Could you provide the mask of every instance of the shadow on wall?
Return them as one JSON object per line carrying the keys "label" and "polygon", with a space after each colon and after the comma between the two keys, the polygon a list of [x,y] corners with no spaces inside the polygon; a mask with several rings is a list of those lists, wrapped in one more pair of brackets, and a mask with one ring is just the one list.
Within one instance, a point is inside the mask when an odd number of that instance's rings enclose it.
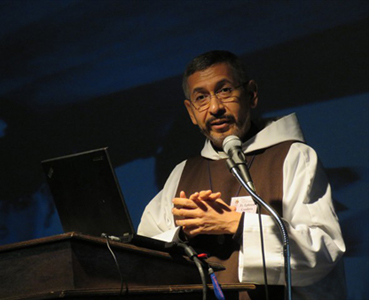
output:
{"label": "shadow on wall", "polygon": [[[367,250],[369,246],[368,243],[369,239],[363,239],[362,233],[362,229],[367,223],[368,210],[357,209],[353,215],[340,220],[342,232],[347,249],[346,250],[345,257],[363,256],[368,255]],[[326,169],[333,191],[338,192],[343,189],[347,188],[364,179],[360,177],[360,171],[353,168],[343,167],[341,168],[334,168]],[[334,203],[337,214],[346,212],[351,209],[338,200],[334,199]],[[359,200],[354,199],[355,202]]]}

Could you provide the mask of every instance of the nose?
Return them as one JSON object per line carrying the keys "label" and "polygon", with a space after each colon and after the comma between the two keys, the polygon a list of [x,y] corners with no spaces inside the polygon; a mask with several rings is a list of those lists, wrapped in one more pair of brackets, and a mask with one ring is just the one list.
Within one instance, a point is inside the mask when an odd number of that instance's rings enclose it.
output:
{"label": "nose", "polygon": [[216,94],[212,95],[211,96],[209,106],[209,113],[213,115],[217,115],[221,112],[224,112],[225,108],[223,102],[218,98]]}

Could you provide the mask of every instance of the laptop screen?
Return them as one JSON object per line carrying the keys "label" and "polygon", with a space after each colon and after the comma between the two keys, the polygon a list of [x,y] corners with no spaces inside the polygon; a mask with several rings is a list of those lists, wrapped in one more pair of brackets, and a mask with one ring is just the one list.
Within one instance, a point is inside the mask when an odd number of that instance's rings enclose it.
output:
{"label": "laptop screen", "polygon": [[114,236],[133,235],[134,231],[133,225],[126,205],[121,190],[110,161],[107,148],[103,148],[94,150],[46,160],[41,163],[43,167],[64,231],[69,232],[73,231],[94,236],[99,236],[103,233]]}

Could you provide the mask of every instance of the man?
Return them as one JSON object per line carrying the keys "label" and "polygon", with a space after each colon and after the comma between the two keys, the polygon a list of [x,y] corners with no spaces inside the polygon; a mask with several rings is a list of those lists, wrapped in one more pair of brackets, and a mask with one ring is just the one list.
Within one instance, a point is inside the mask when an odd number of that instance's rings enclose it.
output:
{"label": "man", "polygon": [[[185,105],[193,124],[197,125],[207,138],[200,156],[190,158],[175,167],[162,190],[147,206],[138,229],[138,233],[164,240],[182,239],[211,254],[209,260],[222,263],[227,269],[217,274],[220,283],[245,282],[260,285],[264,284],[259,219],[254,207],[250,206],[248,195],[228,170],[225,160],[227,156],[222,149],[223,140],[230,135],[236,135],[242,140],[247,162],[257,193],[281,215],[287,227],[290,240],[293,295],[293,299],[344,299],[344,285],[335,281],[343,278],[338,275],[337,263],[345,251],[345,247],[336,215],[333,208],[330,187],[314,150],[306,145],[294,114],[279,119],[256,122],[251,122],[251,110],[257,106],[258,94],[256,82],[248,79],[241,61],[232,53],[225,51],[211,51],[197,57],[188,65],[184,75],[183,86],[186,97]],[[264,237],[268,284],[282,287],[284,283],[284,264],[282,244],[279,230],[272,218],[262,209],[262,229]],[[281,289],[276,288],[269,299],[283,299]],[[261,295],[254,296],[251,291],[241,299],[261,299]]]}

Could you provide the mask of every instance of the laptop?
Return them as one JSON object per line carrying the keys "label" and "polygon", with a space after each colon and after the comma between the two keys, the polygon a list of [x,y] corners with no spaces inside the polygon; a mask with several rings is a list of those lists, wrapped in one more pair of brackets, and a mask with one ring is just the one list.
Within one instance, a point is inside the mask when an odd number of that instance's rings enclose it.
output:
{"label": "laptop", "polygon": [[115,173],[110,160],[107,147],[93,150],[45,160],[41,162],[64,232],[76,232],[97,237],[108,236],[115,240],[131,243],[140,246],[163,251],[166,251],[168,247],[165,242],[138,235],[135,232],[134,227]]}

